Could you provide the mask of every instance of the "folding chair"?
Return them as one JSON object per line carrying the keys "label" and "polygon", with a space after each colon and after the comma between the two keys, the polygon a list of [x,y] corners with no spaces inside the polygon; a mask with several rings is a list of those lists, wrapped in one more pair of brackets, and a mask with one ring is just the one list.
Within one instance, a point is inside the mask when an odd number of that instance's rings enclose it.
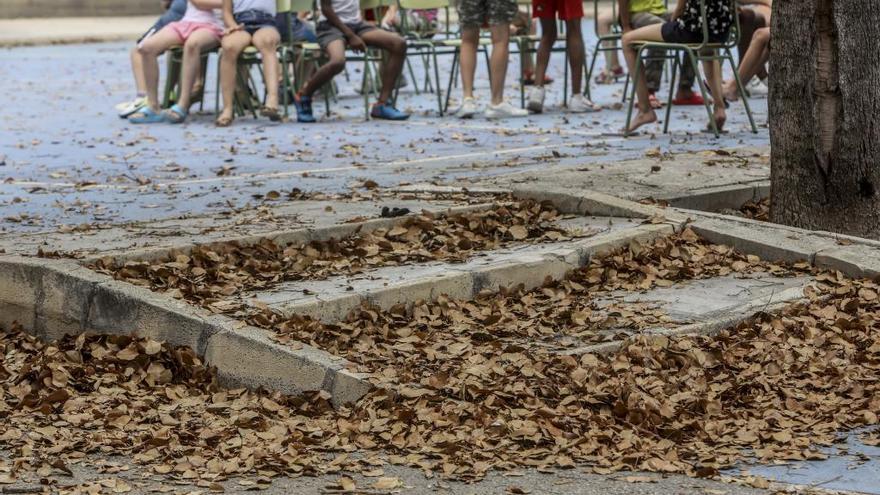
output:
{"label": "folding chair", "polygon": [[708,115],[711,129],[717,138],[720,134],[714,119],[707,88],[700,74],[700,61],[719,61],[719,72],[723,67],[724,61],[728,61],[732,67],[736,84],[753,132],[757,134],[757,128],[750,110],[745,92],[736,69],[737,65],[730,50],[737,46],[739,35],[739,18],[736,14],[736,0],[728,0],[734,20],[734,24],[726,42],[713,44],[709,39],[706,0],[700,0],[703,38],[701,43],[688,44],[647,41],[638,41],[637,63],[633,78],[625,128],[629,130],[636,94],[636,90],[645,60],[656,59],[646,52],[651,49],[663,49],[664,53],[662,59],[673,60],[673,65],[663,133],[668,133],[668,128],[676,85],[676,78],[680,67],[679,52],[683,52],[693,66]]}
{"label": "folding chair", "polygon": [[[183,56],[183,50],[181,46],[174,47],[167,51],[166,56],[166,63],[167,67],[165,85],[162,100],[162,108],[168,108],[175,104],[180,93],[180,73]],[[209,57],[211,53],[217,53],[216,49],[212,50],[201,53],[200,66],[200,70],[203,83],[203,89],[201,94],[198,98],[194,98],[191,103],[199,103],[199,111],[202,111],[204,107],[204,87],[206,83],[207,68],[209,61]]]}

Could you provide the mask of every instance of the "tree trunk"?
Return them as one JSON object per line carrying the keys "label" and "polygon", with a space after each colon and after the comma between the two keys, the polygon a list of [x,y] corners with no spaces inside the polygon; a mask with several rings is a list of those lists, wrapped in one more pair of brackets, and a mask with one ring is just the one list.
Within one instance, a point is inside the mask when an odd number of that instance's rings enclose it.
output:
{"label": "tree trunk", "polygon": [[771,145],[771,219],[775,222],[815,230],[825,230],[880,239],[880,50],[880,2],[873,0],[775,0],[773,7],[769,117]]}

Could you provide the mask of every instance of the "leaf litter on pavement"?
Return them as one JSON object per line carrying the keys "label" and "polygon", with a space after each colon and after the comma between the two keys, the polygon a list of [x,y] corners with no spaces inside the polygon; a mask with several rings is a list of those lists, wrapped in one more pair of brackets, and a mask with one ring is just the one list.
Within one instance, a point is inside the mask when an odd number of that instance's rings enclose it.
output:
{"label": "leaf litter on pavement", "polygon": [[[371,369],[378,387],[356,403],[333,410],[324,391],[293,397],[262,391],[224,390],[217,386],[213,371],[188,349],[134,337],[79,335],[44,344],[14,328],[0,335],[0,419],[5,425],[0,444],[15,460],[0,470],[8,480],[88,462],[93,454],[123,454],[160,476],[210,487],[229,477],[247,476],[259,479],[338,472],[374,472],[385,463],[404,464],[457,479],[479,479],[490,470],[519,468],[564,469],[585,465],[597,473],[631,470],[711,476],[745,457],[768,462],[823,458],[821,448],[837,441],[839,432],[877,423],[880,406],[880,286],[871,280],[850,280],[838,273],[818,272],[805,301],[791,304],[778,314],[763,314],[714,336],[632,336],[615,353],[566,355],[507,341],[505,332],[540,332],[540,325],[553,326],[565,311],[565,299],[589,299],[593,292],[644,289],[696,278],[760,269],[780,274],[807,268],[772,265],[722,246],[707,244],[689,231],[648,245],[631,245],[572,274],[569,278],[530,292],[515,290],[483,295],[471,302],[445,300],[385,311],[362,309],[341,325],[325,325],[300,319],[276,322],[278,334],[313,342]],[[531,327],[498,325],[527,295],[544,301],[532,307],[547,312],[547,323],[534,316]],[[567,325],[579,326],[582,320],[569,317]]]}

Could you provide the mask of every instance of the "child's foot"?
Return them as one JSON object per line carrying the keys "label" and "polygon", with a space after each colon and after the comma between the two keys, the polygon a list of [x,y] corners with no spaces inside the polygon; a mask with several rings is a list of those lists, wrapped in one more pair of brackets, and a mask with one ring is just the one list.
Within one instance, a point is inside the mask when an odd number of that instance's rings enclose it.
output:
{"label": "child's foot", "polygon": [[545,89],[541,86],[535,86],[530,90],[528,99],[527,104],[527,109],[534,113],[542,113],[545,97]]}
{"label": "child's foot", "polygon": [[144,124],[161,123],[166,121],[165,116],[160,112],[155,110],[148,106],[145,106],[129,117],[129,122],[136,124]]}
{"label": "child's foot", "polygon": [[277,107],[263,106],[260,111],[260,114],[265,117],[269,118],[269,120],[273,122],[277,122],[281,120],[281,115]]}
{"label": "child's foot", "polygon": [[317,122],[313,114],[311,98],[310,96],[295,94],[294,96],[293,103],[297,112],[297,121],[301,123],[312,123]]}
{"label": "child's foot", "polygon": [[652,109],[659,109],[663,107],[663,105],[656,96],[657,95],[653,92],[649,92],[649,103]]}
{"label": "child's foot", "polygon": [[739,97],[738,90],[735,80],[731,80],[724,83],[722,92],[724,97],[727,101],[737,101]]}
{"label": "child's foot", "polygon": [[137,97],[137,98],[129,102],[122,103],[116,106],[120,118],[127,118],[133,114],[137,112],[147,105],[147,97]]}
{"label": "child's foot", "polygon": [[624,75],[624,71],[622,67],[618,66],[609,70],[604,68],[594,79],[597,84],[611,84],[617,82],[618,78],[622,77]]}
{"label": "child's foot", "polygon": [[410,115],[398,110],[389,104],[385,103],[377,103],[373,105],[371,112],[371,117],[376,119],[391,120],[399,121],[408,119]]}
{"label": "child's foot", "polygon": [[457,112],[457,116],[462,119],[470,119],[474,117],[478,111],[478,108],[475,99],[472,97],[465,97],[463,100],[461,105]]}
{"label": "child's foot", "polygon": [[503,101],[496,105],[491,104],[486,107],[485,116],[488,119],[498,119],[514,117],[525,117],[529,115],[528,110],[516,107],[505,101]]}
{"label": "child's foot", "polygon": [[652,109],[644,113],[639,111],[628,129],[625,129],[625,134],[631,134],[635,131],[640,127],[647,124],[651,123],[656,122],[657,118],[656,114],[653,109]]}
{"label": "child's foot", "polygon": [[571,98],[568,104],[568,111],[574,113],[583,113],[599,111],[601,108],[588,99],[582,94],[574,94]]}
{"label": "child's foot", "polygon": [[229,110],[224,109],[220,116],[216,119],[215,124],[218,127],[229,127],[232,123],[234,119],[233,112]]}
{"label": "child's foot", "polygon": [[187,118],[188,112],[179,105],[176,104],[171,107],[163,112],[163,117],[164,115],[166,121],[173,124],[180,124],[184,122]]}

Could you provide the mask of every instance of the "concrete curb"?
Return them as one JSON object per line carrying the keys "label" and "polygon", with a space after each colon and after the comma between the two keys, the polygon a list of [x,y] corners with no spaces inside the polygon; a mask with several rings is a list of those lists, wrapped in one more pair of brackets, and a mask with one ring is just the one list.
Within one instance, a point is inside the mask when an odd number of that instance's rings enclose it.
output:
{"label": "concrete curb", "polygon": [[674,223],[686,222],[686,218],[674,210],[664,209],[619,198],[595,191],[586,190],[576,195],[572,194],[569,190],[546,188],[537,189],[533,188],[520,188],[512,190],[512,194],[517,198],[551,202],[560,211],[564,213],[592,216],[604,216],[645,219],[655,217],[663,217]]}
{"label": "concrete curb", "polygon": [[111,334],[130,333],[192,348],[217,370],[220,381],[231,386],[264,387],[292,394],[307,391],[325,390],[331,394],[335,403],[341,404],[357,400],[371,388],[365,377],[347,371],[348,362],[319,349],[304,344],[292,346],[274,342],[269,331],[240,325],[236,320],[222,315],[216,315],[181,301],[91,271],[70,260],[50,260],[19,257],[0,257],[0,323],[8,328],[14,320],[41,339],[50,341],[66,334],[93,333]]}
{"label": "concrete curb", "polygon": [[747,201],[753,201],[770,196],[770,181],[761,180],[751,184],[741,184],[704,189],[686,196],[663,196],[656,198],[668,202],[671,207],[710,212],[715,212],[727,209],[733,209],[737,210]]}
{"label": "concrete curb", "polygon": [[307,316],[326,322],[334,322],[342,320],[353,310],[365,304],[387,309],[399,304],[412,304],[421,300],[432,301],[442,295],[461,300],[473,299],[480,291],[496,291],[501,288],[521,285],[528,289],[540,287],[547,278],[561,279],[570,271],[587,265],[593,257],[602,256],[614,250],[634,242],[646,243],[658,238],[673,234],[674,230],[670,224],[646,224],[629,229],[610,233],[570,243],[544,254],[524,253],[503,261],[475,267],[471,269],[451,268],[442,274],[412,279],[404,282],[344,294],[334,298],[274,305],[272,307],[288,316],[296,315]]}
{"label": "concrete curb", "polygon": [[[214,242],[199,244],[188,243],[170,247],[134,249],[120,254],[105,254],[82,259],[83,263],[88,264],[103,259],[110,258],[118,262],[133,261],[157,261],[168,257],[173,254],[189,254],[196,246],[221,246],[231,244],[237,244],[243,246],[249,246],[268,239],[280,245],[295,244],[302,244],[314,241],[325,241],[333,238],[340,239],[351,236],[359,232],[371,232],[381,229],[389,229],[406,221],[412,215],[401,216],[403,217],[370,219],[362,222],[337,224],[333,226],[320,228],[305,228],[289,230],[281,230],[263,234],[228,238]],[[461,206],[427,211],[435,214],[451,214],[475,212],[486,210],[492,207],[494,203],[482,203],[484,204]]]}

